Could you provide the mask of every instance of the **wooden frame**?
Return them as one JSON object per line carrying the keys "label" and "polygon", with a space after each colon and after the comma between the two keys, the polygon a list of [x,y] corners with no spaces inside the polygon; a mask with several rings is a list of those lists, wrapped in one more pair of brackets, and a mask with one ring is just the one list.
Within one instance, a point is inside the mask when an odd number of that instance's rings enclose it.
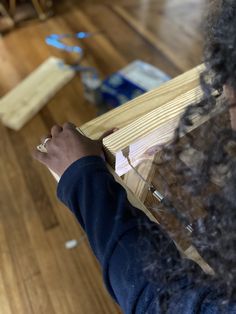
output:
{"label": "wooden frame", "polygon": [[[188,104],[192,103],[201,97],[201,91],[199,85],[199,78],[200,74],[204,69],[204,65],[200,65],[167,82],[158,88],[143,95],[125,104],[90,121],[79,128],[83,134],[93,139],[97,139],[106,131],[115,127],[121,129],[104,140],[104,145],[111,168],[116,169],[116,159],[117,155],[122,157],[121,152],[128,147],[133,144],[136,139],[140,140],[144,139],[146,134],[151,136],[157,126],[160,133],[161,124],[159,120],[155,121],[151,128],[150,132],[146,132],[145,128],[138,132],[138,137],[136,131],[136,127],[142,123],[142,121],[149,123],[149,116],[153,117],[153,113],[164,112],[165,108],[181,106],[175,111],[175,115],[171,115],[172,120],[171,133],[173,135],[174,126],[173,119],[178,119],[181,114]],[[126,185],[136,196],[139,200],[143,200],[141,196],[143,192],[144,183],[136,177],[133,171],[126,172],[130,169],[126,159],[121,158],[124,162],[123,173],[127,172],[123,178]],[[148,175],[151,170],[150,163],[142,166],[141,173],[144,177],[148,177]],[[132,161],[137,164],[137,154]],[[164,124],[168,124],[168,119],[166,119]],[[131,135],[127,139],[127,134]],[[119,139],[124,139],[123,143]],[[142,150],[142,154],[145,150],[145,149]],[[171,139],[169,135],[168,140]]]}
{"label": "wooden frame", "polygon": [[[200,87],[196,87],[180,96],[165,104],[160,106],[136,120],[130,124],[105,138],[103,142],[107,157],[108,162],[112,165],[119,176],[123,175],[131,169],[126,156],[128,155],[133,166],[137,166],[145,155],[145,152],[150,148],[154,146],[161,146],[168,143],[172,139],[180,118],[186,108],[189,104],[199,102],[202,96],[202,92]],[[200,125],[205,120],[196,116],[196,121],[194,128]]]}
{"label": "wooden frame", "polygon": [[199,86],[199,74],[204,70],[204,65],[200,65],[169,81],[165,83],[160,87],[141,96],[123,105],[96,118],[81,126],[80,127],[84,134],[93,139],[100,137],[104,132],[115,127],[120,128],[125,127],[137,119],[143,116],[153,110],[163,105],[181,95],[198,86]]}
{"label": "wooden frame", "polygon": [[[164,84],[155,90],[145,94],[126,104],[91,121],[80,127],[82,133],[94,139],[99,137],[103,132],[115,127],[121,128],[118,131],[105,138],[103,142],[109,165],[109,169],[116,179],[126,188],[128,197],[132,204],[142,210],[154,221],[159,223],[158,216],[150,210],[144,205],[145,193],[145,184],[142,179],[138,177],[136,172],[131,169],[127,159],[128,155],[133,166],[137,167],[148,148],[164,144],[171,140],[175,128],[178,123],[180,117],[188,105],[198,102],[202,98],[202,93],[199,82],[200,73],[205,69],[203,64],[189,71]],[[214,270],[204,260],[200,255],[195,247],[191,243],[191,237],[179,229],[179,234],[173,238],[178,248],[184,256],[195,261],[207,274],[214,275]],[[152,171],[151,162],[150,163],[142,164],[137,168],[140,174],[147,180]],[[199,126],[211,117],[200,118],[200,116],[194,116],[194,128]],[[120,178],[117,174],[125,176]]]}
{"label": "wooden frame", "polygon": [[14,26],[14,21],[6,9],[3,4],[0,3],[0,15],[3,15],[1,16],[0,17],[0,34],[9,30],[13,28]]}
{"label": "wooden frame", "polygon": [[[155,147],[155,153],[165,145],[169,143],[174,136],[174,132],[179,123],[179,121],[186,108],[191,104],[196,104],[200,102],[203,95],[201,87],[199,85],[193,89],[160,106],[136,120],[130,124],[107,137],[102,141],[105,149],[107,160],[113,167],[119,176],[126,174],[131,169],[130,162],[136,167],[142,160],[147,158],[146,153]],[[188,128],[188,132],[190,132],[197,128],[221,110],[217,106],[210,116],[203,117],[196,113],[192,118],[194,123],[193,126]],[[127,158],[127,157],[129,157],[129,163]]]}

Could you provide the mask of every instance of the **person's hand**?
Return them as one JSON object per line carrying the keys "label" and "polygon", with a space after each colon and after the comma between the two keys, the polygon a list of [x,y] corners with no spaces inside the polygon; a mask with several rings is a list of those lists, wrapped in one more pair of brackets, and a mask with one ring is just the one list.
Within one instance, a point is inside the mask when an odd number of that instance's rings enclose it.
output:
{"label": "person's hand", "polygon": [[61,177],[64,172],[71,164],[77,160],[87,156],[103,156],[102,145],[102,139],[106,136],[112,133],[115,129],[104,133],[102,137],[98,140],[92,140],[83,135],[78,132],[73,124],[69,123],[65,123],[62,127],[58,125],[54,125],[51,130],[51,134],[42,138],[40,142],[44,143],[45,139],[48,139],[44,146],[47,152],[42,152],[36,149],[33,153],[33,157],[48,167],[60,177]]}

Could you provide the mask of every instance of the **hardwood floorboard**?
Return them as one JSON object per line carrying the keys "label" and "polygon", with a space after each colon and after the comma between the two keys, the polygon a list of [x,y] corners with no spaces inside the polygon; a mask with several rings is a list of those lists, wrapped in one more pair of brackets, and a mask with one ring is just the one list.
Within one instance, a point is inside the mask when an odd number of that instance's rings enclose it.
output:
{"label": "hardwood floorboard", "polygon": [[38,273],[28,279],[24,282],[29,300],[32,305],[32,309],[34,314],[49,313],[56,314],[56,313],[52,305],[51,300],[49,297],[49,292],[46,288],[44,281],[43,281],[40,273]]}
{"label": "hardwood floorboard", "polygon": [[[171,63],[166,57],[165,55],[161,54],[157,48],[151,43],[147,40],[146,36],[142,36],[139,32],[128,23],[126,23],[126,20],[118,13],[118,9],[113,8],[113,6],[109,5],[100,6],[89,6],[85,8],[85,12],[92,17],[93,21],[99,26],[101,30],[104,30],[104,35],[111,42],[113,46],[117,48],[122,55],[126,57],[126,63],[130,62],[136,59],[140,59],[144,61],[152,64],[160,68],[165,71],[171,76],[175,76],[180,73],[180,70],[176,68],[175,64]],[[107,23],[112,26],[108,28],[106,27]],[[133,38],[131,43],[130,38]],[[106,17],[104,20],[104,16]]]}
{"label": "hardwood floorboard", "polygon": [[[34,204],[35,208],[37,211],[42,224],[45,230],[47,230],[56,226],[59,224],[53,208],[50,202],[48,195],[39,178],[36,171],[32,166],[33,161],[29,150],[27,149],[24,138],[20,133],[9,130],[8,132],[8,136],[14,149],[16,154],[18,157],[18,162],[22,170],[29,168],[29,170],[24,173],[24,177],[26,184],[27,189],[30,194]],[[24,152],[28,152],[29,153],[25,156]]]}
{"label": "hardwood floorboard", "polygon": [[[51,126],[55,123],[61,124],[69,120],[79,126],[95,117],[98,109],[83,98],[83,89],[79,73],[71,82],[61,89],[53,99],[30,121],[17,133],[6,128],[0,123],[0,174],[1,178],[0,197],[0,314],[93,314],[115,314],[121,313],[119,308],[110,297],[104,286],[100,267],[91,250],[84,232],[72,214],[56,199],[56,183],[48,171],[31,158],[32,149],[39,143],[40,137],[49,133]],[[136,59],[140,59],[158,67],[173,77],[201,62],[202,37],[200,32],[201,16],[204,6],[204,0],[161,0],[157,1],[127,0],[89,0],[71,0],[56,4],[55,16],[42,23],[36,22],[27,24],[0,38],[0,98],[13,88],[51,55],[64,59],[68,64],[78,60],[78,55],[60,51],[46,45],[45,36],[54,33],[72,33],[83,31],[98,33],[80,43],[86,52],[82,64],[96,67],[102,79]],[[78,246],[72,250],[65,249],[65,242],[72,239],[78,240]],[[76,39],[71,39],[69,43],[77,43]]]}
{"label": "hardwood floorboard", "polygon": [[1,220],[0,225],[0,267],[1,271],[0,273],[1,291],[0,298],[1,302],[0,313],[3,314],[7,313],[11,314],[15,312],[18,313],[29,313],[26,308],[22,300],[22,296],[20,292],[21,290],[18,284],[12,259],[10,253],[8,244],[6,238],[5,229],[2,217],[2,211],[0,215]]}

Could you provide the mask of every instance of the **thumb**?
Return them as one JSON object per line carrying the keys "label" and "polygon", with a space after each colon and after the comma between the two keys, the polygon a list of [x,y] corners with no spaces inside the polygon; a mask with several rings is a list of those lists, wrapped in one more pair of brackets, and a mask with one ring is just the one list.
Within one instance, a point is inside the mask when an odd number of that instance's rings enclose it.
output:
{"label": "thumb", "polygon": [[35,149],[32,153],[32,157],[40,162],[45,165],[48,166],[49,162],[50,162],[50,158],[48,154],[46,153],[41,152],[37,149]]}

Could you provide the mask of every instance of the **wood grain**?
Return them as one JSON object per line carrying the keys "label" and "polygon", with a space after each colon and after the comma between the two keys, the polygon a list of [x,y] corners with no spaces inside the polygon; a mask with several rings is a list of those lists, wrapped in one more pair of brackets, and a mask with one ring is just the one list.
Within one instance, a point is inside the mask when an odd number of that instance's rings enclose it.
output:
{"label": "wood grain", "polygon": [[66,67],[62,69],[58,66],[61,62],[63,65],[63,60],[51,57],[42,64],[14,89],[0,100],[0,116],[3,124],[17,131],[33,117],[57,92],[75,76],[75,71]]}
{"label": "wood grain", "polygon": [[[161,146],[169,142],[172,138],[181,116],[188,105],[199,102],[202,96],[202,91],[199,86],[166,103],[161,106],[160,107],[158,102],[154,102],[157,104],[157,108],[149,112],[132,123],[105,138],[103,142],[109,163],[113,166],[118,175],[123,175],[132,168],[129,165],[125,151],[128,151],[128,155],[132,164],[135,166],[139,164],[142,159],[142,157],[148,149],[154,146]],[[196,121],[195,128],[206,120],[196,116],[195,119]],[[155,91],[158,96],[158,89]],[[145,104],[145,97],[144,99],[144,106]]]}
{"label": "wood grain", "polygon": [[[196,1],[193,0],[186,3],[189,9],[184,5],[184,1],[171,1],[160,1],[157,8],[154,3],[150,3],[151,12],[149,16],[142,15],[139,9],[129,10],[121,6],[113,6],[114,12],[123,19],[123,21],[131,27],[160,53],[166,56],[171,63],[183,71],[189,70],[197,59],[194,60],[196,50],[200,55],[201,51],[201,42],[197,32],[200,32],[198,21],[202,19],[200,15],[197,21],[195,31],[186,27],[187,23],[184,23],[184,20],[190,18],[192,14],[196,19],[196,13],[190,11],[191,6],[193,11],[196,5]],[[163,13],[171,7],[172,9],[169,13],[170,19],[166,19],[162,20]],[[196,36],[196,40],[193,46],[189,45],[188,36]],[[174,34],[177,28],[183,35],[177,42]],[[177,56],[180,51],[184,54],[187,54],[179,60]],[[202,10],[204,9],[204,1],[200,0],[202,4]],[[178,17],[182,19],[183,23],[180,23]],[[156,19],[156,23],[152,23],[154,19]],[[151,14],[153,20],[149,18]],[[197,14],[201,14],[200,10]],[[166,34],[166,30],[168,30],[168,34]]]}
{"label": "wood grain", "polygon": [[116,127],[121,128],[125,126],[130,125],[133,121],[157,108],[181,95],[186,92],[189,92],[189,90],[199,86],[199,75],[205,67],[201,65],[187,72],[164,84],[159,88],[144,94],[133,100],[111,111],[106,113],[99,117],[88,122],[81,127],[81,130],[88,136],[92,138],[98,138],[106,130]]}

